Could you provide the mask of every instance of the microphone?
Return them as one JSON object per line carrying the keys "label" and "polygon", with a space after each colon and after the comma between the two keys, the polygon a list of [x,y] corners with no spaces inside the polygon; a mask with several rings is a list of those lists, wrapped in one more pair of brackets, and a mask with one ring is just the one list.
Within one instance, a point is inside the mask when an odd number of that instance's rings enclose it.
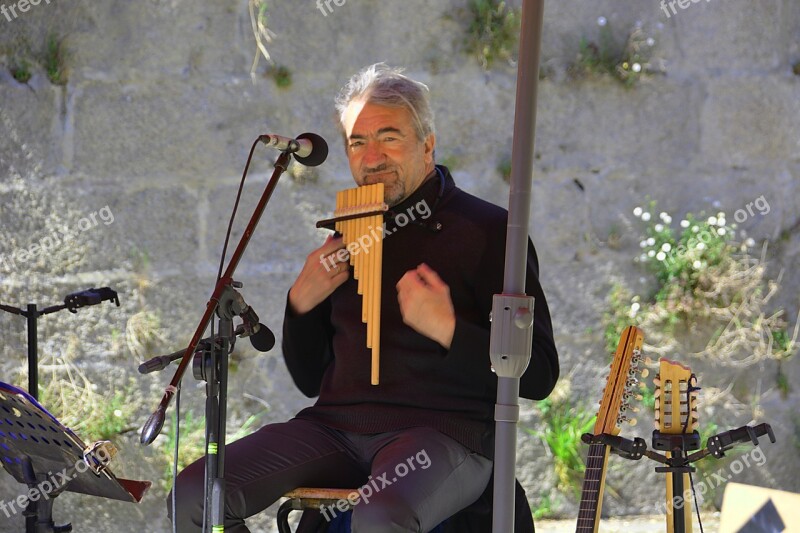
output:
{"label": "microphone", "polygon": [[251,307],[245,303],[243,299],[241,301],[245,306],[244,310],[237,315],[244,321],[235,329],[235,334],[240,337],[249,337],[252,346],[258,351],[263,352],[269,352],[275,345],[275,336],[268,327],[259,322],[259,317]]}
{"label": "microphone", "polygon": [[172,362],[183,357],[186,350],[182,349],[171,354],[162,356],[155,357],[141,364],[138,368],[138,372],[141,374],[145,374],[162,370],[168,366]]}
{"label": "microphone", "polygon": [[302,164],[311,167],[320,165],[326,160],[328,153],[328,146],[326,141],[319,135],[312,133],[303,133],[295,139],[271,134],[260,135],[259,140],[268,146],[293,154],[296,160]]}

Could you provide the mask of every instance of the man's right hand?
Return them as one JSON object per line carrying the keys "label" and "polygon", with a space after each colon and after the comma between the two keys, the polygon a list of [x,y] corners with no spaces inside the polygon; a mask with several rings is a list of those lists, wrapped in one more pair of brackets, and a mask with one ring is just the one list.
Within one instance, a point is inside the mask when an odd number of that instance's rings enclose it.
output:
{"label": "man's right hand", "polygon": [[318,305],[349,278],[349,258],[341,237],[329,236],[323,245],[309,254],[301,272],[289,292],[289,303],[293,311],[297,314],[304,314]]}

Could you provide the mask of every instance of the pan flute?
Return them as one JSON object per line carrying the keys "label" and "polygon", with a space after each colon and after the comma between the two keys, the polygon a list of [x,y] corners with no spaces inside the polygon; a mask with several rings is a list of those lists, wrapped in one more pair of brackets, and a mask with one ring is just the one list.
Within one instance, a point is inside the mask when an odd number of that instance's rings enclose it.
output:
{"label": "pan flute", "polygon": [[330,227],[330,222],[334,223],[335,230],[343,236],[343,242],[349,253],[349,262],[353,269],[353,275],[357,283],[357,293],[362,296],[362,322],[366,323],[366,347],[371,350],[371,384],[375,385],[379,384],[381,295],[382,247],[384,213],[388,208],[384,201],[384,183],[377,183],[337,192],[336,207],[333,219],[321,222],[316,225]]}

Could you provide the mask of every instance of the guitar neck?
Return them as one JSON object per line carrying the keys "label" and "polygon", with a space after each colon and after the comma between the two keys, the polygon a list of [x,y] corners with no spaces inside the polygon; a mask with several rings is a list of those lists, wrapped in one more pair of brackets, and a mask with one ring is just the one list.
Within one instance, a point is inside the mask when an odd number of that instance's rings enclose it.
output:
{"label": "guitar neck", "polygon": [[596,533],[598,529],[605,479],[605,473],[609,452],[609,447],[601,443],[591,444],[587,457],[586,466],[579,510],[576,533]]}

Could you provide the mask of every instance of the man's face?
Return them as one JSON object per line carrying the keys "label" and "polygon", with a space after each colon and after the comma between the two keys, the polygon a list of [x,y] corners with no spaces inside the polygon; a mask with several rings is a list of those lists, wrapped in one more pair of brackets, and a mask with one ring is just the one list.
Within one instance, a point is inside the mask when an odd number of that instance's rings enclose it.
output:
{"label": "man's face", "polygon": [[385,183],[385,202],[392,207],[403,201],[414,192],[434,168],[433,153],[436,138],[431,133],[423,142],[418,139],[413,126],[412,115],[408,109],[382,106],[368,103],[353,101],[349,106],[345,114],[344,123],[348,157],[352,175],[359,186],[381,182]]}

